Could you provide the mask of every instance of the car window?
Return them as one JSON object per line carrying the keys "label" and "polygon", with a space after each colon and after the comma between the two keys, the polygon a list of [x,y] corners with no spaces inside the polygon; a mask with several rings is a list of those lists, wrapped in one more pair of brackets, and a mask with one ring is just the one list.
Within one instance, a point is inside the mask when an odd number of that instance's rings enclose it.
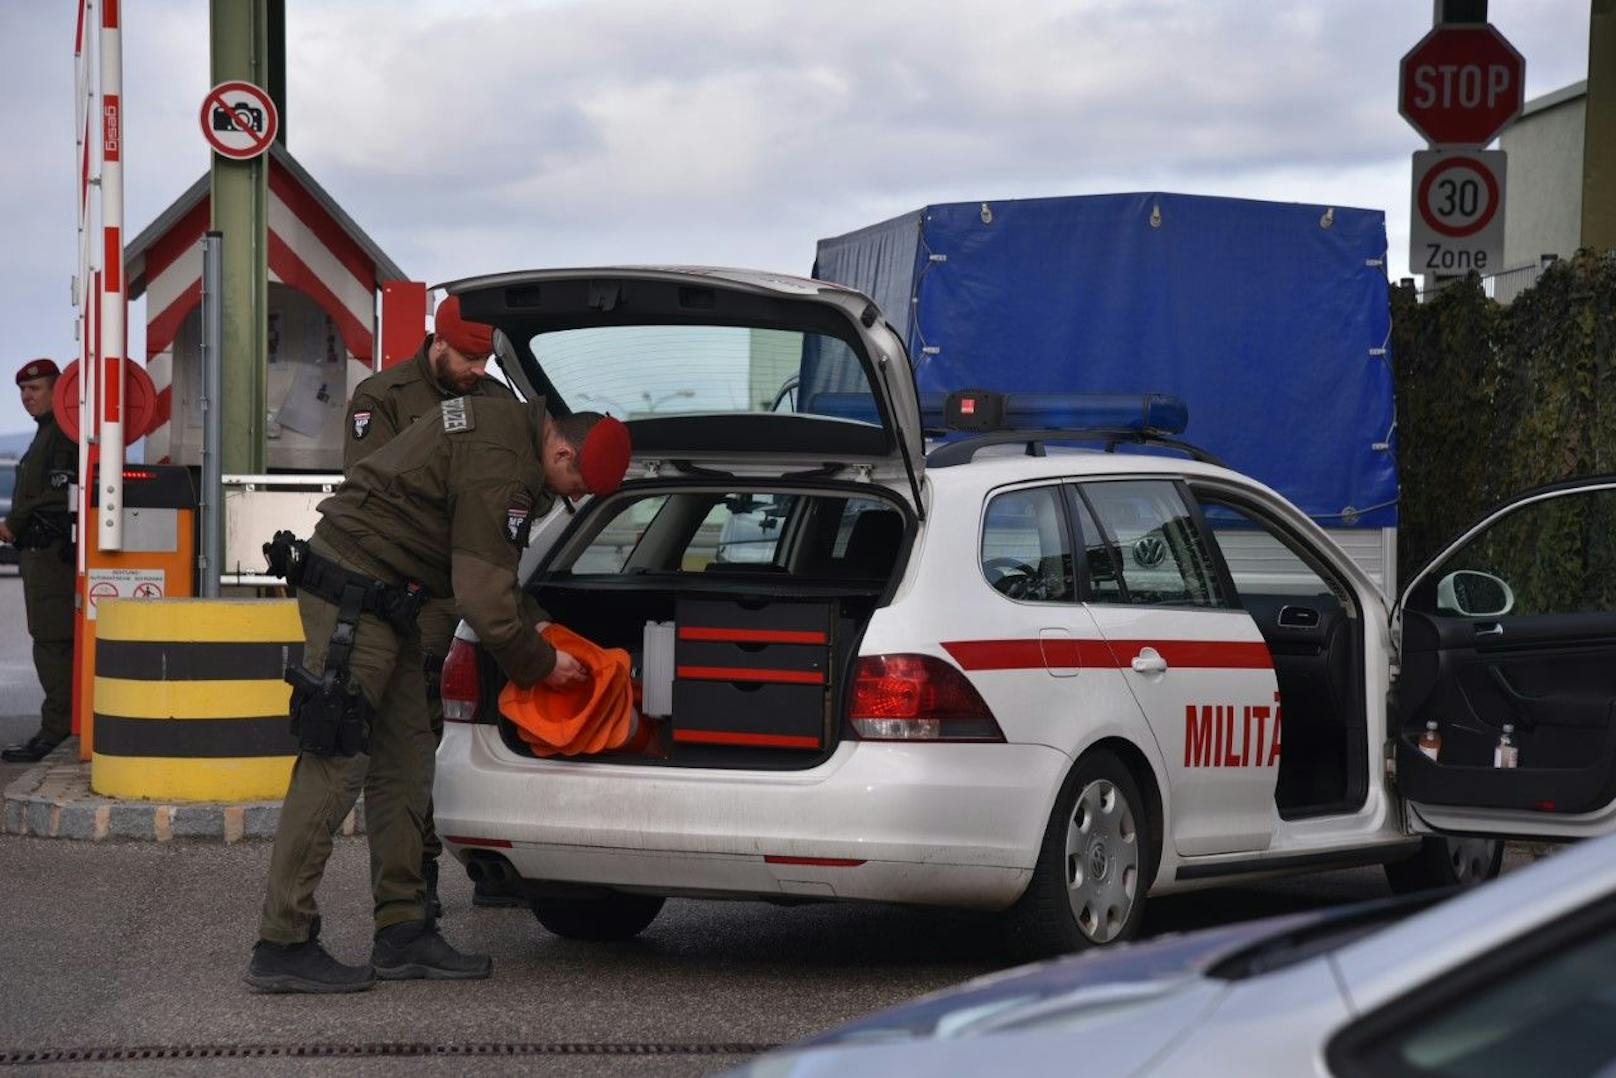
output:
{"label": "car window", "polygon": [[775,562],[785,523],[798,497],[785,494],[730,494],[711,509],[703,528],[716,527],[718,532],[709,561],[721,563],[769,564]]}
{"label": "car window", "polygon": [[[1498,519],[1432,569],[1410,597],[1408,608],[1422,613],[1459,614],[1467,609],[1501,609],[1512,615],[1616,612],[1616,489],[1575,492],[1527,503]],[[1473,594],[1488,587],[1487,576],[1503,582],[1508,593]],[[1452,576],[1462,571],[1486,576]],[[1466,588],[1472,590],[1467,607]]]}
{"label": "car window", "polygon": [[1340,595],[1339,591],[1293,549],[1294,540],[1283,539],[1273,525],[1242,507],[1217,501],[1198,493],[1206,522],[1227,566],[1236,591],[1240,596],[1257,595],[1308,596],[1317,595]]}
{"label": "car window", "polygon": [[1610,974],[1616,967],[1616,929],[1609,924],[1528,965],[1463,990],[1454,989],[1446,1002],[1418,1010],[1417,1019],[1376,1035],[1341,1060],[1353,1074],[1439,1076],[1460,1075],[1609,1074],[1616,1059],[1616,982]]}
{"label": "car window", "polygon": [[1026,601],[1071,601],[1075,596],[1072,555],[1064,520],[1064,513],[1059,487],[1044,487],[1007,492],[991,498],[985,510],[980,551],[982,571],[992,587],[1009,598]]}
{"label": "car window", "polygon": [[748,566],[771,572],[777,562],[783,533],[788,531],[794,508],[803,496],[794,494],[743,492],[717,493],[704,492],[649,496],[622,502],[568,566],[559,562],[551,568],[568,568],[575,573],[621,573],[629,571],[668,571],[703,572],[714,566]]}
{"label": "car window", "polygon": [[627,504],[622,510],[612,517],[574,561],[571,567],[574,573],[621,573],[644,531],[668,500],[666,495],[638,499]]}
{"label": "car window", "polygon": [[601,411],[626,420],[656,416],[783,411],[823,416],[851,422],[879,424],[874,396],[857,353],[846,341],[820,333],[720,325],[597,326],[550,331],[531,337],[530,349],[560,398],[569,408]]}
{"label": "car window", "polygon": [[1096,523],[1085,502],[1078,496],[1072,499],[1075,509],[1079,538],[1084,554],[1083,564],[1090,601],[1118,603],[1126,602],[1126,594],[1122,583],[1121,566],[1121,553]]}
{"label": "car window", "polygon": [[1118,555],[1127,602],[1133,605],[1222,607],[1229,605],[1194,521],[1175,484],[1166,480],[1128,480],[1085,483],[1080,488],[1099,525]]}
{"label": "car window", "polygon": [[844,503],[832,549],[831,558],[838,560],[845,559],[859,517],[866,512],[895,512],[889,504],[880,500],[864,498],[850,498]]}

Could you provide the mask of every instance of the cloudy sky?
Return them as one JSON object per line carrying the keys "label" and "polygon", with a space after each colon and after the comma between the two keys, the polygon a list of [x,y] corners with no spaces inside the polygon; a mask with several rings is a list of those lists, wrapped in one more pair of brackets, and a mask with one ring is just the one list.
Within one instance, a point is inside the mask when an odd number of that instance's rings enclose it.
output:
{"label": "cloudy sky", "polygon": [[[703,0],[288,0],[288,147],[408,274],[429,281],[497,269],[634,262],[696,262],[807,272],[816,241],[933,202],[1151,190],[1360,206],[1387,211],[1392,276],[1406,274],[1409,156],[1421,143],[1396,112],[1397,60],[1430,26],[1429,0]],[[74,356],[69,284],[76,258],[72,74],[73,0],[0,0],[0,209],[6,229],[0,288],[6,372],[33,355]],[[208,83],[207,0],[125,0],[126,216],[133,235],[209,166],[195,116]],[[1588,0],[1491,0],[1491,19],[1526,57],[1529,98],[1586,76]],[[31,427],[8,386],[0,408],[0,433]],[[142,355],[139,305],[131,313],[133,353]]]}

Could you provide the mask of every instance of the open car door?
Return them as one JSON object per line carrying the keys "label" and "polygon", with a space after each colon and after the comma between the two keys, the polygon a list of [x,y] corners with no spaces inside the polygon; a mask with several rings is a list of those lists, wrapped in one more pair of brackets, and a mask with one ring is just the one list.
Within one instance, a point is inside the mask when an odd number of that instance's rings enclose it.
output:
{"label": "open car door", "polygon": [[1392,616],[1401,619],[1399,674],[1393,688],[1389,733],[1395,740],[1397,780],[1416,829],[1470,834],[1581,837],[1616,831],[1616,475],[1568,482],[1528,492],[1489,512],[1418,573]]}

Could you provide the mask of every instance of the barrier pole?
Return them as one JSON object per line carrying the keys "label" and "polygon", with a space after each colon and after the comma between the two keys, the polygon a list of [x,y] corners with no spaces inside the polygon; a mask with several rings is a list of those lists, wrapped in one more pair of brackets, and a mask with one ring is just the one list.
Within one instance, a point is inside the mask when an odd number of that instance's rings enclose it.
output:
{"label": "barrier pole", "polygon": [[203,440],[202,482],[200,491],[202,536],[199,591],[202,598],[218,598],[223,560],[222,411],[220,394],[222,369],[222,232],[209,230],[204,236],[201,311],[202,326]]}
{"label": "barrier pole", "polygon": [[124,456],[123,401],[125,388],[126,322],[126,287],[122,251],[124,196],[123,187],[122,58],[120,8],[123,0],[102,0],[101,59],[101,116],[102,152],[101,187],[103,250],[103,289],[101,293],[101,350],[106,371],[101,392],[101,466],[99,472],[100,507],[97,536],[101,551],[122,550],[122,495]]}

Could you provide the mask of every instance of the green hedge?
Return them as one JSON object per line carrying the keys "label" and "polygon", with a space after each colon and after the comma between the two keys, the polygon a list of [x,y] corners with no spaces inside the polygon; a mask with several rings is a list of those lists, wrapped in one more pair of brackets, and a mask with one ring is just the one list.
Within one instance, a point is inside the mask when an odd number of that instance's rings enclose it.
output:
{"label": "green hedge", "polygon": [[1616,256],[1585,253],[1554,265],[1507,307],[1486,297],[1475,274],[1421,303],[1409,286],[1392,289],[1392,358],[1394,362],[1401,480],[1399,566],[1404,581],[1448,539],[1492,505],[1525,488],[1574,477],[1616,472]]}

